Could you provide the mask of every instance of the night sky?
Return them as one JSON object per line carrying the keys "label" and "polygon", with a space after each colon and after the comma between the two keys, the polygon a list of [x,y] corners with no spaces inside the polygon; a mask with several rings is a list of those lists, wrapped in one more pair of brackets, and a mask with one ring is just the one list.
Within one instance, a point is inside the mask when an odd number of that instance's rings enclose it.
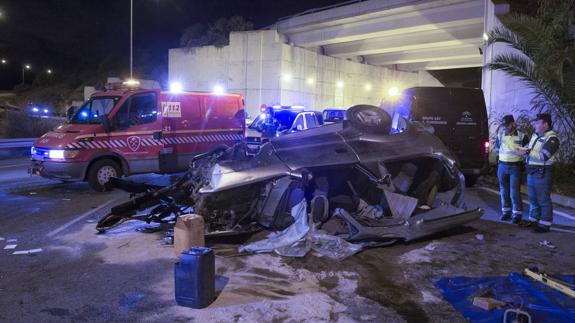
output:
{"label": "night sky", "polygon": [[[54,75],[68,75],[89,70],[97,71],[101,66],[113,64],[121,67],[117,74],[125,73],[128,67],[129,53],[129,0],[0,0],[0,57],[7,60],[8,64],[0,65],[0,90],[9,90],[21,82],[21,68],[23,64],[31,64],[32,70],[26,74],[27,83],[40,73],[44,73],[49,68],[54,69]],[[253,22],[256,28],[261,28],[275,23],[278,18],[298,13],[310,9],[343,2],[340,0],[202,0],[134,0],[134,36],[135,60],[142,59],[158,62],[158,66],[166,66],[168,48],[179,47],[179,41],[182,31],[187,27],[196,23],[207,24],[221,17],[240,15]]]}

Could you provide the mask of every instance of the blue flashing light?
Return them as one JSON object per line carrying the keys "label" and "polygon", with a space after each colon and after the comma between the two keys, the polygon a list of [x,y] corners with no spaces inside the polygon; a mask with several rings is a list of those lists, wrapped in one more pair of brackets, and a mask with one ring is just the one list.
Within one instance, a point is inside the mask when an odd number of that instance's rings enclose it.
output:
{"label": "blue flashing light", "polygon": [[34,112],[39,112],[39,109],[37,107],[33,107],[32,110]]}

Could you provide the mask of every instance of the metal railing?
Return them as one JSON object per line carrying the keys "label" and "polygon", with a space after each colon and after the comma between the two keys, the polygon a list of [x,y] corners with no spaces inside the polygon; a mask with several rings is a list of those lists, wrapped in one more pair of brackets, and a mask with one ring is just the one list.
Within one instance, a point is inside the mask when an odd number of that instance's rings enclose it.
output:
{"label": "metal railing", "polygon": [[32,147],[32,146],[37,139],[38,138],[15,138],[13,139],[0,139],[0,149],[15,148],[23,148]]}

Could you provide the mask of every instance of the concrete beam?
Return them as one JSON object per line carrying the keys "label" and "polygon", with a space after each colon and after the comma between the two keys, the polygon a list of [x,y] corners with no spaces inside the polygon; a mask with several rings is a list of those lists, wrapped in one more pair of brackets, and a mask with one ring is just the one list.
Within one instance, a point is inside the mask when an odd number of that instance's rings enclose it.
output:
{"label": "concrete beam", "polygon": [[454,59],[422,63],[406,64],[402,64],[397,66],[398,70],[413,72],[413,71],[426,70],[436,70],[453,69],[460,68],[479,67],[483,66],[483,60],[481,56],[474,58]]}
{"label": "concrete beam", "polygon": [[397,64],[404,64],[426,62],[456,59],[471,58],[481,57],[479,50],[479,46],[464,44],[466,45],[441,48],[435,48],[386,54],[378,55],[365,56],[366,62],[371,65],[381,66]]}
{"label": "concrete beam", "polygon": [[288,34],[289,40],[299,46],[305,47],[340,43],[354,41],[364,39],[381,37],[448,28],[478,24],[483,22],[483,1],[476,1],[417,11],[411,11],[403,14],[365,20],[357,17],[354,22],[343,24],[325,28],[315,28],[314,30],[292,34]]}
{"label": "concrete beam", "polygon": [[460,46],[465,44],[472,45],[478,45],[482,44],[483,24],[477,24],[464,27],[441,30],[435,30],[416,33],[364,40],[332,45],[323,46],[325,54],[336,57],[347,58],[360,55],[371,55],[422,49],[427,49],[439,47]]}
{"label": "concrete beam", "polygon": [[412,11],[416,11],[477,0],[388,0],[384,1],[378,0],[369,0],[356,3],[335,5],[322,8],[313,9],[288,17],[282,18],[273,26],[281,33],[292,34],[315,29],[351,23],[358,20],[366,20],[386,16],[397,15]]}

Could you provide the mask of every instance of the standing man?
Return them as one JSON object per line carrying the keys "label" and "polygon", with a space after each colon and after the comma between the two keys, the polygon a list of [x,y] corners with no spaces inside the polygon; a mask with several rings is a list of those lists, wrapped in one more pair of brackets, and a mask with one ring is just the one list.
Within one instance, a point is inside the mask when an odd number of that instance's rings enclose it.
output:
{"label": "standing man", "polygon": [[513,115],[505,115],[502,120],[500,130],[497,134],[495,144],[495,149],[498,154],[498,172],[497,172],[500,188],[502,217],[501,215],[501,221],[507,221],[512,220],[512,223],[517,224],[521,222],[522,218],[523,209],[520,189],[522,176],[523,162],[523,157],[515,151],[528,144],[528,137],[517,129]]}
{"label": "standing man", "polygon": [[552,122],[550,114],[537,114],[537,116],[533,121],[535,132],[531,138],[528,146],[528,150],[518,150],[518,152],[527,155],[527,180],[528,194],[530,205],[530,215],[528,225],[533,227],[534,232],[541,233],[549,231],[553,221],[553,213],[551,197],[552,171],[552,166],[556,159],[555,155],[559,148],[560,143],[556,133],[552,129]]}

